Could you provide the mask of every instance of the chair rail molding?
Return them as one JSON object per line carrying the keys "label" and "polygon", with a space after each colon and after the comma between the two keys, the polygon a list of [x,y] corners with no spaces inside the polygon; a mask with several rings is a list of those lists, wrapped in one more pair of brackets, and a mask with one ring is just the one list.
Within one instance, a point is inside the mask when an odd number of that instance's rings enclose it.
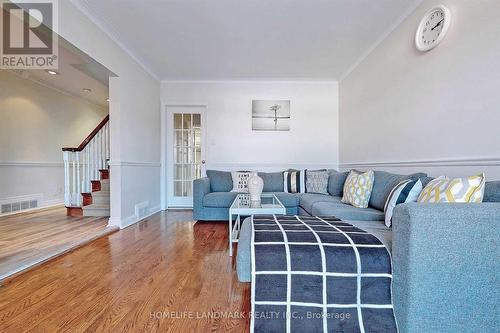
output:
{"label": "chair rail molding", "polygon": [[64,164],[63,162],[51,162],[29,161],[0,161],[0,167],[59,167],[63,168]]}
{"label": "chair rail molding", "polygon": [[211,169],[232,170],[230,171],[243,170],[249,170],[266,171],[271,170],[278,171],[282,171],[286,169],[319,169],[337,169],[339,165],[332,163],[330,164],[320,163],[258,163],[207,163],[207,170]]}
{"label": "chair rail molding", "polygon": [[135,161],[110,161],[108,164],[113,167],[113,166],[126,167],[152,167],[157,168],[161,167],[161,163],[159,162],[155,162]]}
{"label": "chair rail molding", "polygon": [[354,162],[340,163],[340,169],[363,167],[448,167],[481,166],[500,166],[500,157],[480,157],[478,158],[447,159],[431,159],[425,160],[403,161],[387,161],[365,162]]}

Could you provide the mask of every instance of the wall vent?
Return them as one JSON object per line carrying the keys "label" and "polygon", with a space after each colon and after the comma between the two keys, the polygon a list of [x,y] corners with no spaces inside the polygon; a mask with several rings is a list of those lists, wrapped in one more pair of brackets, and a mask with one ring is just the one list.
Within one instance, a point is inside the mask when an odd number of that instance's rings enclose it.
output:
{"label": "wall vent", "polygon": [[9,214],[19,212],[36,208],[38,208],[41,197],[37,195],[31,195],[33,196],[28,196],[8,198],[0,200],[0,215]]}
{"label": "wall vent", "polygon": [[135,217],[139,220],[147,216],[149,212],[149,203],[150,202],[146,201],[135,205]]}

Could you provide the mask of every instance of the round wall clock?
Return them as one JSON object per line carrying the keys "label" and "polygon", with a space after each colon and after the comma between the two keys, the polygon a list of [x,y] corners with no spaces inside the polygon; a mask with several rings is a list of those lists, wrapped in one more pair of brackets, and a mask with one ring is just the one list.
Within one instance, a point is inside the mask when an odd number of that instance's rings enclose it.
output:
{"label": "round wall clock", "polygon": [[450,25],[451,19],[451,13],[449,9],[443,5],[439,5],[427,12],[422,19],[416,32],[415,43],[418,50],[423,51],[429,51],[438,45],[444,38]]}

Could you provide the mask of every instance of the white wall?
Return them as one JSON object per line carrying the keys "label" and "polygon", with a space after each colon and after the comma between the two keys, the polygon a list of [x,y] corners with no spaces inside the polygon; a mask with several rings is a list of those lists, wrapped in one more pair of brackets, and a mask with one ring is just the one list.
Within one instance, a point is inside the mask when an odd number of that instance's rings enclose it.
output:
{"label": "white wall", "polygon": [[111,224],[125,227],[137,221],[134,215],[134,208],[136,204],[148,201],[150,213],[160,210],[160,106],[159,81],[149,73],[100,28],[69,1],[59,1],[59,23],[60,35],[115,73],[118,77],[110,80],[110,84],[111,168]]}
{"label": "white wall", "polygon": [[[343,167],[373,167],[403,172],[423,169],[433,175],[446,174],[453,176],[485,171],[489,179],[500,179],[500,18],[500,0],[426,0],[371,53],[353,72],[340,82],[340,160]],[[413,42],[417,26],[426,11],[441,2],[452,10],[452,24],[444,41],[435,49],[426,53],[417,52]]]}
{"label": "white wall", "polygon": [[[207,137],[207,168],[234,170],[240,169],[279,170],[290,167],[314,168],[321,167],[338,167],[338,86],[336,82],[280,82],[162,82],[161,91],[162,105],[207,105],[206,125]],[[252,131],[252,99],[277,100],[291,100],[291,130],[287,132]]]}
{"label": "white wall", "polygon": [[42,201],[38,206],[45,206],[53,204],[62,204],[64,196],[64,178],[61,148],[78,146],[81,142],[102,120],[108,113],[107,109],[97,106],[26,79],[4,70],[0,70],[0,200],[7,200],[13,197],[39,195]]}

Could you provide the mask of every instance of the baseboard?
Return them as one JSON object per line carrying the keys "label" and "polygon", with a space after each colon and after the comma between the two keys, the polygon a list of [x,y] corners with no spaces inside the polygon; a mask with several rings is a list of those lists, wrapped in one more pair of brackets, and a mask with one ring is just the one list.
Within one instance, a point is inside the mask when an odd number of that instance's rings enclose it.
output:
{"label": "baseboard", "polygon": [[130,216],[120,220],[119,224],[116,224],[117,220],[113,219],[110,218],[109,225],[118,226],[122,229],[126,228],[135,224],[143,220],[148,218],[153,215],[161,211],[161,209],[160,204],[149,209],[149,213],[145,216],[139,219],[137,219],[135,215]]}

